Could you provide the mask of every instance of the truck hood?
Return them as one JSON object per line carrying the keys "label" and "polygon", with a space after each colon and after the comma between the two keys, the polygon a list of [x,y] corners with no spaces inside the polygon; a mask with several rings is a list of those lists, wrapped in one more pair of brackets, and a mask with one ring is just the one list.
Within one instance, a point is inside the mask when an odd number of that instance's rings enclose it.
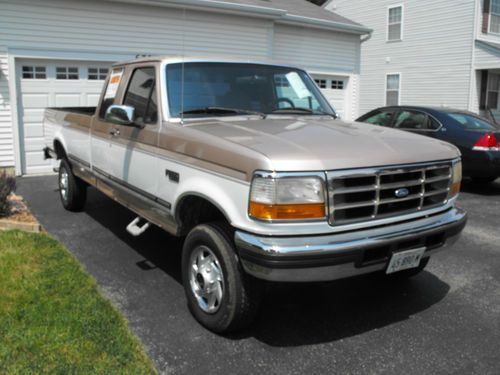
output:
{"label": "truck hood", "polygon": [[241,146],[259,153],[267,158],[269,169],[277,171],[313,171],[356,168],[406,164],[452,159],[460,156],[458,149],[449,143],[410,133],[374,125],[336,120],[325,118],[293,117],[280,118],[254,119],[229,118],[188,122],[184,126],[194,131],[204,133],[208,137],[212,137]]}

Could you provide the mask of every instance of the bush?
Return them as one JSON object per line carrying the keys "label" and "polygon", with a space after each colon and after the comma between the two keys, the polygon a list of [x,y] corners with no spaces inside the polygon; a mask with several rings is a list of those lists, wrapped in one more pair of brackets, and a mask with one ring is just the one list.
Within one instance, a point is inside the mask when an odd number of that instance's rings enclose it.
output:
{"label": "bush", "polygon": [[9,204],[8,197],[13,190],[14,192],[15,186],[15,178],[9,175],[5,171],[0,173],[0,216],[7,216],[9,213]]}

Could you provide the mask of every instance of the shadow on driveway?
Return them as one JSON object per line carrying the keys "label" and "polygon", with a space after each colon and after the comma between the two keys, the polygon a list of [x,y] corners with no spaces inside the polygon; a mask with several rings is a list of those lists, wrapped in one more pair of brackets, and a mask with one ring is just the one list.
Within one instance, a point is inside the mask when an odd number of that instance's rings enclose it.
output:
{"label": "shadow on driveway", "polygon": [[[283,283],[268,284],[261,309],[256,321],[253,325],[242,332],[224,336],[231,340],[240,340],[252,337],[271,346],[278,347],[292,347],[330,342],[357,335],[405,320],[437,303],[447,295],[450,287],[428,271],[410,280],[402,282],[386,280],[378,274],[326,283],[296,284]],[[142,237],[134,238],[126,232],[125,227],[135,216],[132,212],[109,199],[94,189],[90,189],[88,202],[85,212],[145,259],[135,264],[142,270],[160,269],[172,278],[181,286],[181,258],[182,240],[171,236],[153,225]],[[186,305],[184,314],[189,314]]]}

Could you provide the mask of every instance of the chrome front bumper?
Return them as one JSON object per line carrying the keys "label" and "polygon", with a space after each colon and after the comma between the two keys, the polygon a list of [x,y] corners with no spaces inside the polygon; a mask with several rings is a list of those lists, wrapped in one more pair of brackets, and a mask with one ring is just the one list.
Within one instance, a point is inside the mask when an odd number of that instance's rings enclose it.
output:
{"label": "chrome front bumper", "polygon": [[271,281],[296,282],[329,281],[384,270],[393,252],[420,247],[427,248],[424,257],[428,257],[445,247],[449,247],[457,240],[467,221],[467,215],[464,210],[454,207],[445,212],[415,220],[380,227],[335,234],[310,236],[278,237],[259,236],[240,231],[235,231],[235,242],[241,261],[246,272],[258,278]]}

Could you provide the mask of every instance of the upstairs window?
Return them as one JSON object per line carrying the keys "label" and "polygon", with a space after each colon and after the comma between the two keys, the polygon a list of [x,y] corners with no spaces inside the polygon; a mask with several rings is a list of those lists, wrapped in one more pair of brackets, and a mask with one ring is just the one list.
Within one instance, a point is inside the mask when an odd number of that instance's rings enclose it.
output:
{"label": "upstairs window", "polygon": [[386,80],[386,106],[394,106],[399,105],[400,87],[400,74],[388,74]]}
{"label": "upstairs window", "polygon": [[490,24],[489,30],[491,33],[500,34],[500,0],[489,0],[491,1],[490,8],[490,20],[489,24]]}
{"label": "upstairs window", "polygon": [[402,34],[403,12],[403,7],[400,5],[398,6],[389,7],[388,12],[388,20],[387,41],[398,41],[402,40]]}
{"label": "upstairs window", "polygon": [[77,67],[56,67],[56,79],[61,80],[78,80],[79,78],[79,72]]}
{"label": "upstairs window", "polygon": [[105,80],[109,71],[108,68],[96,67],[89,67],[88,70],[88,80]]}
{"label": "upstairs window", "polygon": [[46,73],[46,67],[44,66],[22,66],[22,78],[25,79],[45,79],[47,78]]}

